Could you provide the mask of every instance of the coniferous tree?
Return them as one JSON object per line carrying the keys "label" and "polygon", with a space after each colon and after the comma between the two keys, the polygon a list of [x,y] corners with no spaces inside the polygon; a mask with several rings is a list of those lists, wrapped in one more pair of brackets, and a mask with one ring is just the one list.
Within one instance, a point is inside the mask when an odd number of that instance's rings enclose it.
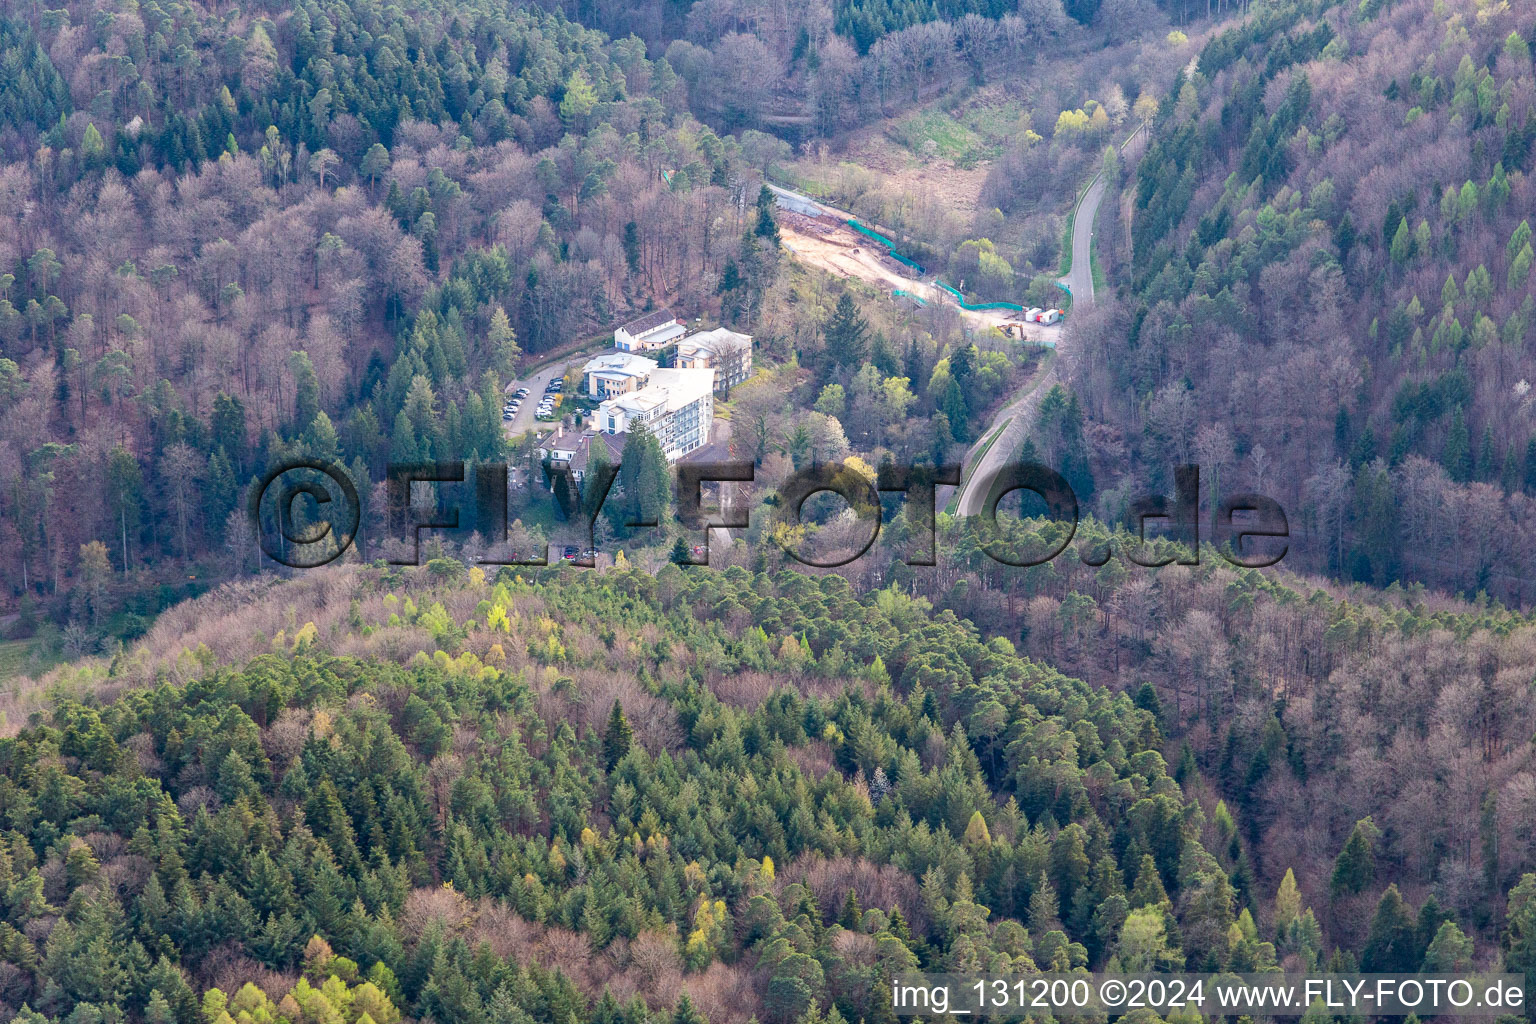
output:
{"label": "coniferous tree", "polygon": [[765,182],[760,189],[756,203],[757,216],[755,230],[755,235],[776,247],[780,241],[780,236],[773,210],[774,206],[773,194]]}
{"label": "coniferous tree", "polygon": [[824,323],[823,328],[828,354],[834,365],[841,368],[856,367],[863,363],[866,353],[866,337],[868,324],[860,315],[850,294],[845,292],[839,299],[833,312]]}
{"label": "coniferous tree", "polygon": [[1405,973],[1417,970],[1423,958],[1423,947],[1418,941],[1416,923],[1410,909],[1403,900],[1395,883],[1389,885],[1378,903],[1366,943],[1361,955],[1361,966],[1364,971],[1376,973]]}
{"label": "coniferous tree", "polygon": [[1459,405],[1453,412],[1441,457],[1441,463],[1450,477],[1457,482],[1465,482],[1471,478],[1472,464],[1469,436],[1462,409]]}
{"label": "coniferous tree", "polygon": [[855,931],[861,930],[863,913],[856,889],[850,888],[845,899],[838,921],[844,928]]}
{"label": "coniferous tree", "polygon": [[641,245],[638,224],[632,220],[625,224],[622,243],[628,271],[632,276],[639,273],[641,266]]}
{"label": "coniferous tree", "polygon": [[619,702],[615,701],[612,707],[603,738],[603,751],[606,767],[610,772],[630,749],[633,733]]}
{"label": "coniferous tree", "polygon": [[1330,883],[1331,892],[1336,895],[1358,894],[1368,888],[1375,879],[1375,858],[1374,845],[1378,831],[1371,819],[1367,818],[1356,823],[1344,847],[1336,860]]}
{"label": "coniferous tree", "polygon": [[628,432],[621,459],[619,480],[624,493],[627,526],[640,526],[662,523],[669,496],[670,484],[666,459],[659,442],[644,424],[635,423]]}

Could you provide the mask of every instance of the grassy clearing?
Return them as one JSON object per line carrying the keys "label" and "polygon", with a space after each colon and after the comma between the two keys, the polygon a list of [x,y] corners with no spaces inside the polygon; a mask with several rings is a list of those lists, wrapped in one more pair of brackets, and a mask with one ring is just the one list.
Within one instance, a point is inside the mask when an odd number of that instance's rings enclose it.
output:
{"label": "grassy clearing", "polygon": [[788,167],[780,166],[774,168],[771,178],[774,182],[793,189],[813,198],[825,201],[831,201],[833,197],[829,184],[805,172],[807,168]]}
{"label": "grassy clearing", "polygon": [[967,127],[942,111],[930,110],[916,112],[900,119],[887,130],[887,135],[919,157],[938,156],[963,165],[973,164],[980,157],[981,139]]}
{"label": "grassy clearing", "polygon": [[0,681],[6,681],[26,674],[30,664],[32,652],[37,643],[33,638],[0,642]]}
{"label": "grassy clearing", "polygon": [[919,159],[938,157],[949,160],[960,167],[969,169],[984,161],[996,158],[1008,140],[1018,134],[1023,107],[1016,100],[992,95],[973,98],[957,111],[935,107],[910,113],[898,119],[886,129],[887,137],[903,146]]}
{"label": "grassy clearing", "polygon": [[1064,224],[1060,258],[1057,270],[1058,276],[1065,276],[1070,272],[1072,264],[1072,239],[1073,229],[1076,213],[1076,204],[1065,219]]}
{"label": "grassy clearing", "polygon": [[998,150],[1009,141],[1021,134],[1020,120],[1026,112],[1025,107],[1015,98],[998,98],[991,101],[978,101],[969,106],[963,114],[964,123]]}

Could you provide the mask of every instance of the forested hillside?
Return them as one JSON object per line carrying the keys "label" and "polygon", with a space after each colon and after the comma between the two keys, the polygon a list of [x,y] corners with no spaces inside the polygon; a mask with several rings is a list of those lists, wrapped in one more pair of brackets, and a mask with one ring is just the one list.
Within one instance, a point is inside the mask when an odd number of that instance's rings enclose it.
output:
{"label": "forested hillside", "polygon": [[[1115,558],[1099,569],[1061,558],[1050,571],[1004,569],[980,552],[970,531],[959,528],[941,535],[940,546],[955,556],[936,573],[908,571],[912,588],[977,623],[983,632],[1020,637],[1023,653],[1094,683],[1134,694],[1144,682],[1156,686],[1165,733],[1190,752],[1208,784],[1232,806],[1259,889],[1269,891],[1292,868],[1335,942],[1346,945],[1366,934],[1370,906],[1390,881],[1415,903],[1432,900],[1463,923],[1496,921],[1501,896],[1536,860],[1536,718],[1529,699],[1536,666],[1536,627],[1529,616],[1489,603],[1473,606],[1438,598],[1421,586],[1340,589],[1318,579],[1234,568],[1207,546],[1200,567],[1137,568]],[[1373,883],[1353,892],[1332,888],[1330,867],[1360,821],[1370,818],[1373,832]],[[1073,546],[1089,551],[1109,535],[1091,523]],[[1116,537],[1117,552],[1132,550],[1130,534]]]}
{"label": "forested hillside", "polygon": [[[999,543],[970,521],[940,515],[934,567],[906,565],[922,538],[907,509],[897,506],[870,552],[837,570],[862,592],[893,584],[975,624],[983,635],[1016,638],[1022,654],[1097,686],[1134,696],[1148,683],[1156,692],[1167,758],[1210,804],[1225,798],[1237,824],[1249,886],[1271,893],[1291,869],[1331,940],[1346,947],[1364,940],[1374,902],[1389,883],[1414,903],[1433,902],[1469,929],[1497,929],[1503,894],[1536,864],[1536,715],[1529,698],[1536,669],[1536,624],[1529,613],[1484,600],[1474,604],[1447,599],[1418,584],[1379,590],[1284,572],[1235,567],[1208,541],[1195,565],[1136,566],[1192,558],[1194,553],[1160,538],[1142,546],[1133,532],[1082,522],[1064,553],[1048,564],[1022,569],[1001,565],[983,547]],[[1370,819],[1372,880],[1347,891],[1332,887],[1332,865],[1360,822]],[[1030,522],[1005,527],[1001,542],[1017,551],[1045,552],[1063,543],[1060,524]],[[1068,431],[1066,440],[1039,434],[1041,456],[1069,471],[1084,464],[1085,446]],[[846,520],[821,526],[814,539],[832,550],[857,550],[868,530]],[[1083,562],[1105,548],[1115,552],[1101,567]],[[751,543],[726,557],[751,565]]]}
{"label": "forested hillside", "polygon": [[[446,559],[407,573],[332,569],[285,585],[253,584],[177,608],[125,657],[61,672],[54,694],[0,750],[5,892],[0,996],[26,1019],[197,1021],[289,1019],[594,1022],[880,1019],[884,978],[913,966],[960,971],[1097,967],[1259,970],[1276,962],[1390,970],[1449,967],[1498,955],[1498,943],[1473,943],[1448,913],[1427,904],[1419,916],[1389,887],[1364,944],[1336,952],[1288,874],[1274,896],[1254,889],[1241,825],[1225,805],[1203,803],[1192,767],[1168,774],[1152,687],[1132,700],[1067,679],[949,614],[887,589],[858,597],[841,578],[706,570],[486,577]],[[1531,969],[1536,877],[1527,875],[1510,895],[1508,967]],[[1332,872],[1335,888],[1375,893],[1369,822]]]}
{"label": "forested hillside", "polygon": [[771,50],[782,44],[784,53],[803,57],[806,47],[817,48],[824,43],[819,30],[829,26],[860,53],[868,52],[885,37],[925,24],[959,25],[979,19],[996,21],[1020,15],[1028,22],[1046,12],[1068,15],[1077,25],[1116,29],[1154,17],[1158,11],[1182,25],[1196,16],[1225,12],[1229,5],[1222,0],[1197,5],[1193,0],[988,0],[779,0],[773,3],[753,3],[742,0],[645,0],[621,6],[597,4],[587,0],[562,0],[557,6],[569,17],[617,36],[633,32],[655,46],[688,36],[701,43],[728,31],[756,34]]}
{"label": "forested hillside", "polygon": [[1528,392],[1536,371],[1530,352],[1536,313],[1530,241],[1536,93],[1530,41],[1536,25],[1521,4],[1399,2],[1274,4],[1208,43],[1188,79],[1164,99],[1152,144],[1134,176],[1134,275],[1122,304],[1085,337],[1078,387],[1089,415],[1115,428],[1105,443],[1128,447],[1137,483],[1163,487],[1175,463],[1198,461],[1229,491],[1239,486],[1272,494],[1310,539],[1292,550],[1314,568],[1381,585],[1402,578],[1525,601],[1530,596],[1536,485],[1536,430]]}
{"label": "forested hillside", "polygon": [[[517,368],[603,335],[633,313],[663,305],[758,332],[767,368],[792,357],[820,364],[835,295],[798,281],[778,291],[780,255],[754,204],[765,169],[792,151],[786,138],[827,137],[950,88],[1011,79],[1037,61],[1059,62],[1037,103],[1043,136],[1021,123],[988,195],[999,208],[932,233],[932,260],[972,287],[1049,292],[1060,198],[1181,59],[1174,48],[1144,58],[1135,45],[1123,74],[1100,52],[1095,94],[1058,84],[1080,54],[1098,44],[1051,0],[892,30],[863,56],[815,11],[786,10],[778,20],[695,4],[689,36],[611,38],[551,11],[478,2],[383,8],[342,0],[215,11],[200,5],[90,1],[0,16],[0,106],[0,573],[11,636],[58,624],[68,654],[91,650],[105,637],[134,637],[166,605],[255,566],[243,502],[250,482],[277,461],[298,455],[342,463],[375,513],[386,461],[455,457],[473,463],[515,455],[496,410]],[[998,339],[980,339],[976,387],[952,318],[864,316],[843,318],[876,326],[817,369],[815,387],[783,378],[803,408],[832,383],[845,392],[789,454],[842,454],[848,432],[872,465],[892,451],[953,458],[1027,361],[1021,352],[997,362]],[[1050,214],[1016,236],[1002,217]],[[867,354],[881,373],[855,381]],[[567,13],[616,30],[590,9]],[[1125,25],[1156,24],[1146,10]]]}
{"label": "forested hillside", "polygon": [[[0,687],[0,1020],[54,1024],[892,1024],[888,980],[901,971],[1172,970],[1536,971],[1536,625],[1527,611],[1536,556],[1535,261],[1536,24],[1528,7],[1495,0],[1280,0],[1242,5],[1139,0],[822,0],[511,4],[494,0],[312,0],[215,5],[167,0],[73,0],[0,13],[0,632],[65,665]],[[641,429],[592,525],[600,570],[471,567],[497,544],[528,554],[569,524],[531,481],[549,459],[500,412],[511,381],[568,374],[631,316],[659,310],[753,334],[753,374],[718,398],[709,454],[753,463],[754,479],[720,503],[751,514],[698,568],[659,444]],[[1102,168],[1109,195],[1090,231],[1097,295],[1038,347],[797,260],[767,181],[777,173],[821,185],[966,291],[1052,303],[1089,179]],[[1059,469],[1084,511],[1061,558],[1017,569],[988,554],[981,523],[938,513],[932,565],[912,565],[929,525],[894,491],[861,505],[818,494],[795,519],[777,491],[796,471],[837,462],[846,481],[988,451],[1011,421],[1031,427],[1018,455]],[[345,563],[282,578],[257,555],[246,490],[270,465],[295,456],[346,466],[361,498],[359,540]],[[1246,489],[1274,496],[1291,516],[1285,566],[1250,570],[1210,531],[1197,551],[1125,528],[1124,513],[1188,462],[1201,464],[1207,502]],[[473,518],[422,539],[423,568],[387,568],[385,465],[435,459],[511,467],[508,538]],[[837,168],[858,133],[895,144],[887,188]],[[1049,549],[1067,535],[1008,506],[1002,540]],[[967,165],[971,200],[942,205],[928,192]],[[797,564],[781,548],[849,558],[832,573]]]}
{"label": "forested hillside", "polygon": [[[0,140],[0,452],[0,566],[14,599],[59,601],[79,578],[132,580],[133,614],[151,615],[186,577],[162,567],[228,548],[237,567],[247,561],[242,489],[271,461],[296,452],[347,463],[365,496],[389,457],[490,459],[502,454],[501,389],[521,352],[537,353],[599,334],[631,310],[670,300],[691,307],[723,290],[749,308],[772,279],[765,249],[744,235],[742,148],[691,119],[680,80],[636,40],[617,42],[538,10],[455,3],[403,11],[330,3],[218,18],[195,6],[79,5],[2,21],[8,119]],[[84,598],[69,617],[99,625],[102,613]],[[735,266],[732,289],[716,287],[727,262]],[[82,561],[81,548],[95,539],[104,549]]]}

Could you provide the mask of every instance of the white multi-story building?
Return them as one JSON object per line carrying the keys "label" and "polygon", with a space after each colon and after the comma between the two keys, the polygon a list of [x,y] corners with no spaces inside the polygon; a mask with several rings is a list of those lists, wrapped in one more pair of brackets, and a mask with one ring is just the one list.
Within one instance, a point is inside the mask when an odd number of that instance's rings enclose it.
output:
{"label": "white multi-story building", "polygon": [[583,367],[583,389],[590,398],[599,401],[640,390],[648,385],[652,373],[659,367],[656,361],[631,353],[613,350],[589,360]]}
{"label": "white multi-story building", "polygon": [[618,328],[614,335],[615,348],[623,352],[640,352],[653,351],[664,347],[684,334],[685,328],[669,309],[663,308],[644,315]]}
{"label": "white multi-story building", "polygon": [[714,370],[698,368],[658,368],[651,373],[649,386],[602,401],[594,417],[595,428],[606,434],[626,434],[637,424],[643,424],[657,439],[667,459],[673,461],[708,443],[713,416]]}
{"label": "white multi-story building", "polygon": [[691,335],[678,342],[677,367],[692,369],[710,369],[716,372],[714,387],[717,392],[724,392],[747,380],[752,374],[752,337],[722,327]]}

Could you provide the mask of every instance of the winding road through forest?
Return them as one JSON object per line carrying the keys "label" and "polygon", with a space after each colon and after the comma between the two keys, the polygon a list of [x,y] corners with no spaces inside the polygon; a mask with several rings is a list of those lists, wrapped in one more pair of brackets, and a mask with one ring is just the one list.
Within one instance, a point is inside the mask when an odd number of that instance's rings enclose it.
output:
{"label": "winding road through forest", "polygon": [[[963,516],[980,514],[986,503],[988,487],[995,473],[1017,453],[1034,420],[1035,409],[1041,399],[1057,381],[1056,351],[1046,353],[1044,368],[1012,402],[1000,409],[986,429],[967,452],[956,514]],[[1091,181],[1074,215],[1071,264],[1067,275],[1060,279],[1073,297],[1073,310],[1080,310],[1094,302],[1092,258],[1093,227],[1107,187],[1101,170]]]}
{"label": "winding road through forest", "polygon": [[[999,410],[966,454],[956,514],[964,516],[981,514],[987,498],[987,490],[995,473],[1017,453],[1034,421],[1035,409],[1041,399],[1058,380],[1058,349],[1047,353],[1045,367],[1014,400]],[[1074,216],[1071,247],[1071,262],[1067,275],[1059,279],[1073,296],[1072,311],[1080,311],[1093,303],[1095,297],[1092,264],[1092,246],[1097,215],[1108,186],[1101,169],[1088,184]],[[1144,121],[1119,148],[1123,151],[1148,127]],[[1063,341],[1070,340],[1063,331]]]}
{"label": "winding road through forest", "polygon": [[[954,504],[956,515],[979,515],[986,503],[988,487],[996,472],[1016,454],[1032,426],[1037,403],[1059,379],[1057,349],[1047,350],[1042,369],[1011,402],[999,409],[965,455],[962,480]],[[1078,203],[1073,219],[1070,267],[1059,283],[1072,295],[1072,308],[1078,312],[1092,304],[1095,298],[1092,251],[1095,222],[1108,186],[1102,168],[1090,181]],[[853,216],[790,189],[767,182],[780,205],[811,217],[830,212],[847,219]],[[949,486],[939,486],[936,495],[937,508],[948,508],[955,491]],[[1122,152],[1148,127],[1145,121],[1118,147]],[[837,273],[867,272],[869,268],[857,267],[851,269],[833,268]],[[915,290],[921,285],[891,276],[898,283]]]}

